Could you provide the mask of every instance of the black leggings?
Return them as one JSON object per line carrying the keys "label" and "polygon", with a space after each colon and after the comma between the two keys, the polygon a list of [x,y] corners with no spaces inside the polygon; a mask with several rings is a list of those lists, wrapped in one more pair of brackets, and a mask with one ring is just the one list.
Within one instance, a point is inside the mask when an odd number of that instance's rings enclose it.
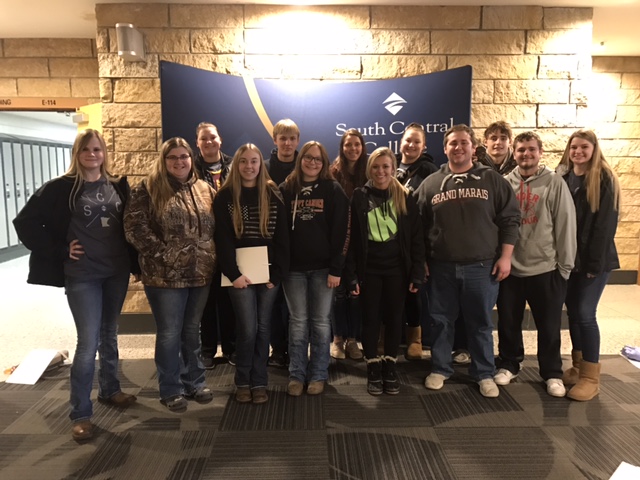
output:
{"label": "black leggings", "polygon": [[367,359],[375,358],[377,354],[377,346],[381,324],[385,324],[384,355],[393,357],[397,356],[401,339],[403,324],[403,313],[405,300],[408,289],[408,281],[401,275],[388,275],[366,274],[361,286],[361,305],[363,314],[362,323],[362,341],[364,354]]}

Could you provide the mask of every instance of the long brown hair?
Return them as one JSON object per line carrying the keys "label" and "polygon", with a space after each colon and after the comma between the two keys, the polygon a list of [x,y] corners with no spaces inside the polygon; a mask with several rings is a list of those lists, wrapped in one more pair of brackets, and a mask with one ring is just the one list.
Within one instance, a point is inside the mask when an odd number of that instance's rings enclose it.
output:
{"label": "long brown hair", "polygon": [[103,151],[103,162],[100,168],[101,176],[109,180],[113,180],[116,178],[109,172],[109,160],[105,140],[99,131],[92,129],[87,129],[78,133],[75,139],[72,149],[70,165],[65,175],[73,178],[74,182],[69,198],[69,207],[72,212],[75,208],[76,199],[84,184],[84,169],[79,160],[80,155],[83,150],[93,138],[96,138],[99,142]]}
{"label": "long brown hair", "polygon": [[175,193],[175,188],[170,184],[169,173],[166,166],[166,157],[172,149],[182,147],[186,149],[191,159],[191,165],[189,179],[195,174],[193,152],[188,142],[184,139],[180,137],[174,137],[169,139],[162,144],[160,154],[152,172],[146,179],[146,187],[149,193],[151,199],[152,211],[156,216],[160,215],[166,204]]}
{"label": "long brown hair", "polygon": [[[333,174],[334,178],[338,181],[346,192],[353,192],[354,188],[362,187],[366,183],[367,155],[365,141],[363,135],[356,129],[348,129],[342,136],[339,148],[339,155],[329,169]],[[349,172],[349,162],[344,153],[344,145],[348,136],[357,137],[361,143],[362,149],[361,154],[355,163],[353,173]]]}
{"label": "long brown hair", "polygon": [[[391,181],[389,185],[390,197],[398,214],[406,215],[407,213],[406,200],[407,190],[392,174]],[[397,164],[396,157],[390,149],[386,147],[380,147],[372,152],[367,162],[367,178],[371,181],[371,172],[374,161],[381,157],[389,157],[391,161],[392,172],[395,172],[397,168]]]}
{"label": "long brown hair", "polygon": [[301,167],[303,158],[312,147],[317,146],[321,152],[322,164],[322,168],[319,173],[318,180],[333,179],[333,178],[329,170],[329,161],[327,152],[323,145],[316,141],[309,141],[303,145],[298,154],[294,168],[294,169],[285,180],[284,185],[285,189],[294,194],[299,193],[302,187],[302,181],[303,175]]}
{"label": "long brown hair", "polygon": [[221,192],[226,189],[230,189],[233,203],[233,209],[232,220],[235,234],[237,238],[241,237],[244,229],[244,225],[240,200],[242,185],[242,178],[239,171],[240,165],[239,159],[246,152],[250,150],[256,152],[260,159],[260,169],[256,181],[256,185],[258,192],[259,218],[260,232],[264,238],[269,238],[268,228],[272,195],[280,196],[277,186],[271,179],[267,171],[262,153],[256,145],[248,143],[241,146],[234,155],[229,174],[225,182],[220,189]]}
{"label": "long brown hair", "polygon": [[573,163],[570,158],[570,151],[571,143],[574,138],[579,138],[587,141],[593,145],[593,153],[587,165],[587,169],[585,177],[585,184],[587,200],[593,213],[598,212],[600,205],[600,192],[602,172],[610,179],[614,200],[614,209],[619,211],[620,199],[620,186],[617,176],[606,160],[599,144],[596,134],[590,130],[576,130],[569,138],[566,147],[559,165],[562,170],[569,171],[573,169]]}

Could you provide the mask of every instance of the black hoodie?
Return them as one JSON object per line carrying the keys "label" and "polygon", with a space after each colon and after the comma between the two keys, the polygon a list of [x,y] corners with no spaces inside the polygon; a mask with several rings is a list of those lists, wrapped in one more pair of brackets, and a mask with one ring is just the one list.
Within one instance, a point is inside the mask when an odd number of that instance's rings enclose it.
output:
{"label": "black hoodie", "polygon": [[432,156],[425,152],[423,152],[419,158],[405,169],[401,169],[400,166],[402,158],[402,154],[396,154],[398,168],[395,176],[402,185],[411,193],[417,190],[421,183],[430,175],[438,170],[438,168],[435,164]]}

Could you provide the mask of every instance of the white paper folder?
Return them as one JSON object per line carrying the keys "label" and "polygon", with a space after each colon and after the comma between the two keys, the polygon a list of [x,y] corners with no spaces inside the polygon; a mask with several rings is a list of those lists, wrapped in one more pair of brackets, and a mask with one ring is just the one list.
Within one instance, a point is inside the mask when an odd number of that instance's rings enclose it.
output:
{"label": "white paper folder", "polygon": [[[236,249],[236,261],[239,269],[242,274],[249,278],[252,284],[264,284],[270,282],[268,252],[267,246],[259,246],[257,247],[248,247]],[[228,287],[233,285],[231,281],[224,275],[221,276],[221,287]]]}

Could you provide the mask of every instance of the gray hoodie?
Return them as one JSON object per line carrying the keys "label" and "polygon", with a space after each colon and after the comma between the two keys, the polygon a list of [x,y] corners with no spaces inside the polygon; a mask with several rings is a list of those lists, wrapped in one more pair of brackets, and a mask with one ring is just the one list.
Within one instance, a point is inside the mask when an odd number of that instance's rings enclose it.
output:
{"label": "gray hoodie", "polygon": [[577,249],[575,208],[568,188],[562,177],[541,164],[536,174],[524,179],[517,167],[505,177],[514,190],[521,212],[521,225],[519,231],[519,237],[513,252],[511,276],[527,277],[546,273],[558,269],[564,278],[568,279],[574,265]]}

